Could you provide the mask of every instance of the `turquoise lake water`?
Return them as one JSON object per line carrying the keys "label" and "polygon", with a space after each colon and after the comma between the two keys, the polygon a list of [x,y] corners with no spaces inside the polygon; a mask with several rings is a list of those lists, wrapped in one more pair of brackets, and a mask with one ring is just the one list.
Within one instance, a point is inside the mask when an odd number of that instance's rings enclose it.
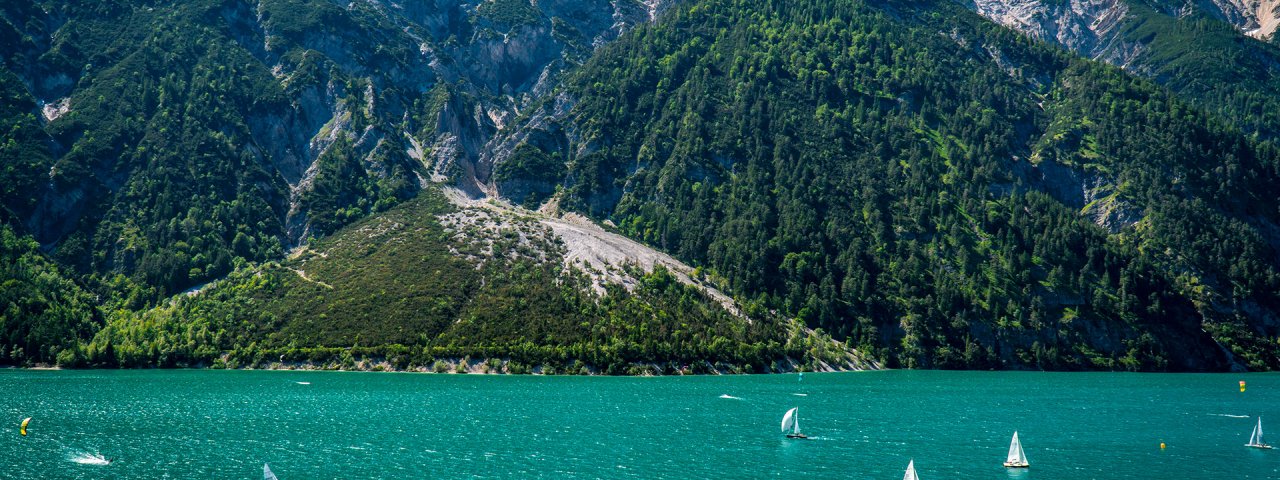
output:
{"label": "turquoise lake water", "polygon": [[[899,479],[912,458],[922,479],[1280,479],[1280,452],[1243,448],[1258,414],[1280,444],[1280,375],[884,371],[793,375],[618,378],[246,371],[0,371],[0,478],[99,478],[260,479],[265,461],[281,480],[332,478],[807,478]],[[1029,470],[1007,470],[1000,465],[1016,428],[1032,465]],[[791,407],[800,407],[801,425],[811,440],[785,440],[779,430],[781,416]],[[33,416],[26,438],[19,435],[19,421]],[[1248,381],[1247,392],[1240,393],[1238,381]]]}

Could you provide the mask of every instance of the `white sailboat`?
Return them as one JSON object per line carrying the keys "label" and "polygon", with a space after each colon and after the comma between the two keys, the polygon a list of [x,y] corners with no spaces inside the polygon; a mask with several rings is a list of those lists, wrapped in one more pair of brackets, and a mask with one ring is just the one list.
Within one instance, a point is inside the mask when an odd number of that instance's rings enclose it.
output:
{"label": "white sailboat", "polygon": [[1029,464],[1019,440],[1016,430],[1013,435],[1007,458],[1004,464],[1005,467],[1016,468],[1024,468],[1029,467]]}
{"label": "white sailboat", "polygon": [[1263,433],[1261,425],[1261,418],[1259,415],[1258,421],[1253,430],[1249,442],[1245,446],[1262,449],[1272,449],[1273,447],[1265,443],[1263,437]]}
{"label": "white sailboat", "polygon": [[278,480],[276,476],[270,469],[267,463],[264,463],[263,472],[264,476],[264,480]]}
{"label": "white sailboat", "polygon": [[787,438],[795,438],[804,439],[808,437],[800,432],[798,417],[798,407],[787,411],[782,420],[781,427],[782,432],[785,433]]}
{"label": "white sailboat", "polygon": [[903,480],[920,480],[914,468],[914,464],[913,460],[910,460]]}

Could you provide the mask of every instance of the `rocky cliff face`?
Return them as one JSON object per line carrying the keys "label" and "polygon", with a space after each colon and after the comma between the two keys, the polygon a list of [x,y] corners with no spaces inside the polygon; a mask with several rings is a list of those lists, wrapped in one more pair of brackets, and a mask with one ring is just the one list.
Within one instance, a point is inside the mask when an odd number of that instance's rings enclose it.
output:
{"label": "rocky cliff face", "polygon": [[[653,20],[675,0],[559,0],[527,2],[523,0],[472,0],[461,2],[436,1],[408,5],[380,0],[344,6],[349,15],[374,17],[384,33],[393,36],[380,44],[406,43],[418,46],[418,55],[407,57],[406,61],[377,63],[353,55],[368,48],[357,41],[358,34],[319,34],[309,31],[298,40],[302,48],[323,54],[356,77],[366,76],[375,98],[383,99],[383,91],[395,92],[399,97],[386,98],[389,125],[401,121],[401,132],[392,132],[393,128],[379,128],[381,135],[400,135],[419,146],[417,171],[420,178],[455,184],[474,197],[499,194],[492,178],[495,159],[505,158],[501,151],[494,155],[488,147],[496,134],[552,90],[565,70],[586,59],[594,50],[634,26]],[[323,151],[324,142],[314,138],[324,124],[340,117],[337,98],[314,91],[299,94],[304,110],[318,112],[305,117],[325,120],[308,124],[303,132],[312,132],[309,152],[302,163],[304,173]],[[263,60],[269,63],[287,35],[275,34],[269,24],[259,28],[265,48]],[[273,68],[287,77],[292,68],[286,62]],[[424,99],[403,92],[422,93],[432,90]],[[240,42],[250,49],[258,39]],[[280,151],[280,158],[297,157]]]}
{"label": "rocky cliff face", "polygon": [[1091,57],[1106,51],[1114,39],[1114,33],[1129,11],[1128,6],[1121,0],[1069,0],[1065,2],[1048,2],[1041,0],[967,0],[965,4],[982,15],[996,22],[1042,40],[1062,45]]}
{"label": "rocky cliff face", "polygon": [[[993,21],[1040,39],[1056,43],[1095,58],[1104,51],[1120,45],[1113,45],[1118,26],[1122,25],[1131,8],[1126,0],[1070,0],[1063,2],[1052,2],[1041,0],[960,0],[967,6]],[[1228,22],[1247,35],[1260,39],[1271,38],[1280,22],[1280,0],[1196,0],[1183,3],[1171,2],[1157,6],[1162,13],[1175,17],[1197,14],[1207,14]]]}
{"label": "rocky cliff face", "polygon": [[1235,25],[1245,34],[1255,38],[1264,39],[1271,38],[1280,24],[1280,0],[1202,0],[1198,2],[1207,10],[1218,14],[1225,20]]}

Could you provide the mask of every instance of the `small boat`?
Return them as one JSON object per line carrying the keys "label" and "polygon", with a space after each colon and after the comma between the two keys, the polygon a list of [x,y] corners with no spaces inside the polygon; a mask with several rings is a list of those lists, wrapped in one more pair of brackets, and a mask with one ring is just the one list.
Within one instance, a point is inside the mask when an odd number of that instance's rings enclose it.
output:
{"label": "small boat", "polygon": [[904,476],[904,480],[920,480],[914,468],[914,463],[911,459],[908,466]]}
{"label": "small boat", "polygon": [[787,438],[807,439],[808,437],[802,433],[800,431],[798,424],[798,407],[787,411],[782,420],[781,427],[782,432],[785,433]]}
{"label": "small boat", "polygon": [[270,469],[267,463],[264,463],[263,470],[264,480],[278,480],[276,476]]}
{"label": "small boat", "polygon": [[1261,425],[1261,418],[1259,415],[1258,421],[1253,430],[1249,442],[1244,446],[1262,449],[1272,449],[1273,447],[1265,443],[1263,437],[1263,433]]}
{"label": "small boat", "polygon": [[1004,464],[1005,467],[1014,468],[1026,468],[1030,466],[1027,460],[1016,431],[1015,431],[1013,435],[1007,458]]}

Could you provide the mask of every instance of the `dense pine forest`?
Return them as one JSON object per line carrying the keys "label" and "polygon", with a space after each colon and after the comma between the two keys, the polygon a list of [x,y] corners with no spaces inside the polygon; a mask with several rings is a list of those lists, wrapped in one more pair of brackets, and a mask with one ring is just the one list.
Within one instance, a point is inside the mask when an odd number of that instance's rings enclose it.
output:
{"label": "dense pine forest", "polygon": [[943,5],[867,2],[742,2],[726,0],[699,3],[617,42],[588,65],[571,86],[581,97],[575,116],[585,130],[569,175],[568,198],[577,208],[614,221],[624,231],[704,267],[727,288],[911,367],[988,368],[1011,363],[1050,368],[1224,369],[1217,341],[1250,368],[1276,368],[1274,317],[1278,306],[1275,237],[1278,200],[1266,191],[1277,179],[1277,152],[1224,120],[1201,112],[1145,81],[1028,41]]}
{"label": "dense pine forest", "polygon": [[[1280,200],[1270,189],[1280,178],[1273,45],[1244,37],[1213,17],[1164,20],[1138,3],[1123,35],[1148,46],[1141,68],[1125,72],[995,25],[952,1],[687,0],[648,10],[640,3],[481,1],[449,8],[308,0],[201,0],[167,3],[115,0],[108,2],[38,2],[0,7],[0,132],[0,364],[86,367],[318,365],[350,369],[372,357],[391,369],[451,370],[458,359],[493,360],[496,371],[630,374],[882,366],[906,368],[1199,371],[1280,369]],[[690,270],[618,265],[613,273],[571,262],[576,250],[543,221],[577,213],[685,262]],[[455,189],[475,197],[502,196],[527,210],[462,207],[447,200]]]}

